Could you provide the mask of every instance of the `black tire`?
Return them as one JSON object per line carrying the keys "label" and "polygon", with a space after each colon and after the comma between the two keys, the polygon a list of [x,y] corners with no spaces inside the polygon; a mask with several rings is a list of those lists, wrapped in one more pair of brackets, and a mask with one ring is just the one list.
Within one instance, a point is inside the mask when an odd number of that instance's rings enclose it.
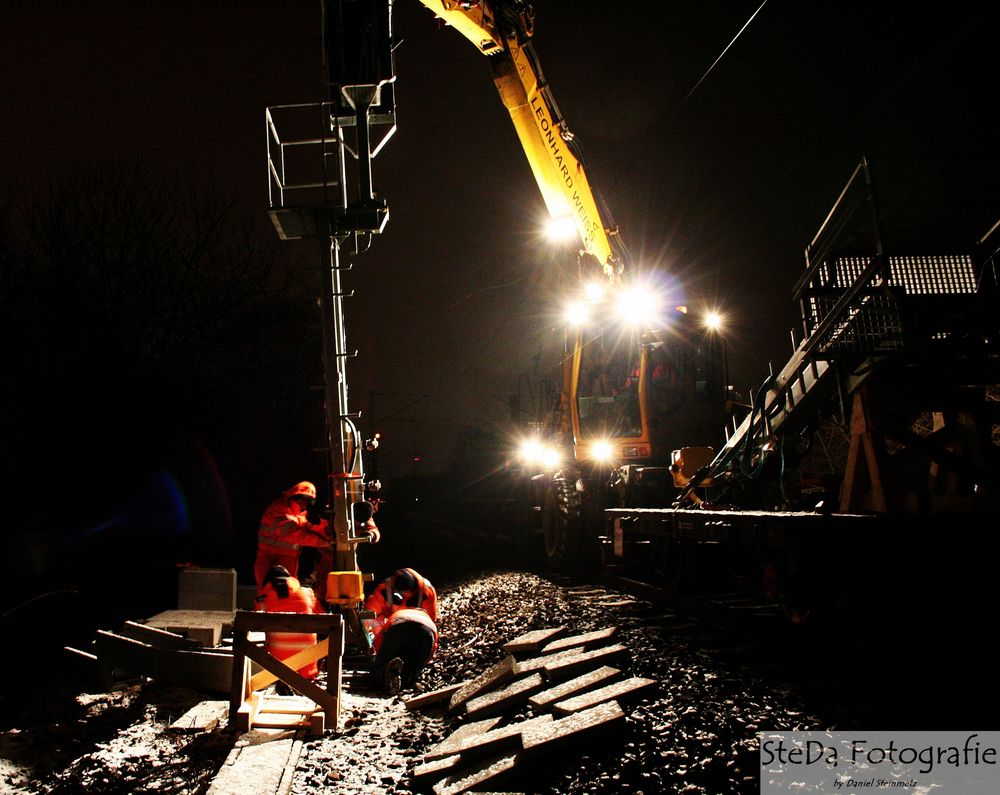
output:
{"label": "black tire", "polygon": [[543,507],[543,532],[545,552],[549,565],[560,571],[571,573],[578,569],[581,558],[582,530],[581,495],[576,486],[576,472],[561,472],[556,474],[546,492]]}

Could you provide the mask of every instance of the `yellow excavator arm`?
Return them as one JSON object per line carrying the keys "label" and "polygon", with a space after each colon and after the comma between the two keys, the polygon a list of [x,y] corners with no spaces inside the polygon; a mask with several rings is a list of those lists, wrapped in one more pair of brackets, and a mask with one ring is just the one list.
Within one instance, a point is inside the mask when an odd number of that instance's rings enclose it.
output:
{"label": "yellow excavator arm", "polygon": [[573,143],[573,139],[544,78],[531,41],[533,30],[533,13],[529,4],[511,0],[504,2],[459,2],[455,0],[419,0],[432,12],[474,44],[478,50],[489,57],[494,81],[503,104],[507,108],[549,213],[553,219],[572,219],[585,252],[595,258],[607,279],[614,281],[625,267],[624,247],[617,236],[617,229],[602,215],[580,156]]}

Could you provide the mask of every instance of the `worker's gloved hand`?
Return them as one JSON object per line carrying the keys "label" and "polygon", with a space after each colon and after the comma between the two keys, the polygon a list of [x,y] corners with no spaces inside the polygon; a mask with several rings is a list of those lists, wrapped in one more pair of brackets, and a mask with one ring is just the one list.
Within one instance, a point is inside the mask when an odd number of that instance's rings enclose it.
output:
{"label": "worker's gloved hand", "polygon": [[367,532],[369,540],[369,543],[378,543],[381,537],[380,532],[377,527],[370,527]]}
{"label": "worker's gloved hand", "polygon": [[309,522],[314,525],[318,525],[322,520],[323,516],[320,508],[315,505],[311,505],[307,510],[307,514],[306,515]]}

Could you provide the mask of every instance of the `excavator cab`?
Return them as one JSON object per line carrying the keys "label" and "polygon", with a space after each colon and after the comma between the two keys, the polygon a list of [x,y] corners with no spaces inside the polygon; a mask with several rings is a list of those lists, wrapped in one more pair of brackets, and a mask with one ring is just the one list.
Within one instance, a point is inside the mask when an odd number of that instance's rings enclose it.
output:
{"label": "excavator cab", "polygon": [[642,347],[631,333],[623,339],[611,334],[601,334],[591,339],[581,339],[577,347],[576,382],[574,409],[574,436],[580,440],[639,440],[643,434],[640,394],[642,363]]}
{"label": "excavator cab", "polygon": [[696,428],[705,427],[708,433],[718,433],[724,422],[722,414],[724,389],[723,357],[719,337],[706,332],[683,308],[677,308],[662,327],[650,331],[614,324],[601,330],[582,328],[577,331],[571,368],[568,374],[569,405],[577,461],[620,466],[634,464],[667,466],[672,452]]}

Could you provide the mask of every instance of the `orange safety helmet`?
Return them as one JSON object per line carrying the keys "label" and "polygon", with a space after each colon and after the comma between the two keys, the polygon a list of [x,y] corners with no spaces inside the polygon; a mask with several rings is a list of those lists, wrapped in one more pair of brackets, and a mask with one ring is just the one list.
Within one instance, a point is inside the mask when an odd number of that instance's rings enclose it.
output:
{"label": "orange safety helmet", "polygon": [[310,500],[315,501],[317,496],[316,488],[314,484],[307,481],[303,481],[286,490],[283,495],[286,499],[290,499],[296,496],[302,496],[306,497]]}

